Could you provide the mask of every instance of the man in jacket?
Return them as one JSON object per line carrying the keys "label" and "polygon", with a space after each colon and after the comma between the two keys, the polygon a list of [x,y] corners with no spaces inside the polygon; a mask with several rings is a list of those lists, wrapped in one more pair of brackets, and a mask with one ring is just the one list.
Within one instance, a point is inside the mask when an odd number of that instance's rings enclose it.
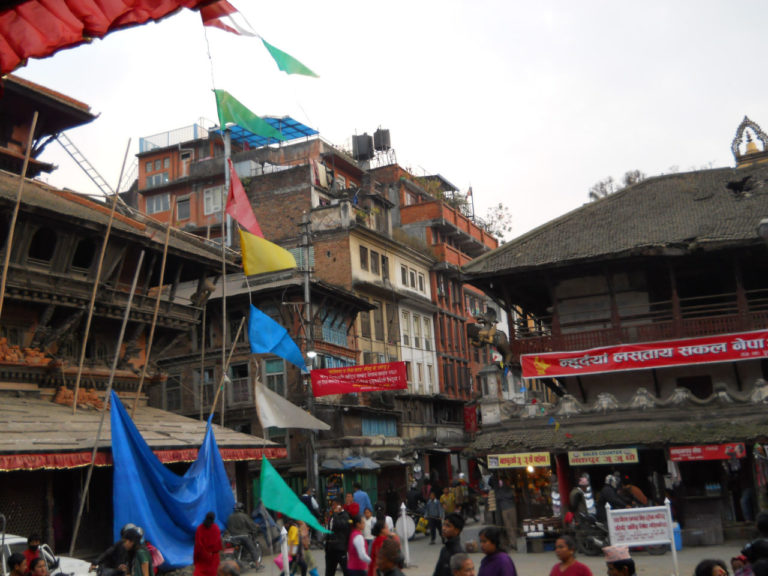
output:
{"label": "man in jacket", "polygon": [[325,576],[334,576],[337,566],[340,565],[345,576],[347,575],[346,560],[346,556],[351,525],[351,519],[348,513],[344,510],[341,498],[337,498],[332,501],[333,513],[329,521],[328,528],[332,533],[326,536],[325,547]]}
{"label": "man in jacket", "polygon": [[259,531],[258,527],[249,516],[245,513],[243,503],[236,503],[233,511],[229,516],[227,520],[227,530],[230,535],[230,540],[234,543],[243,546],[249,552],[252,567],[258,567],[259,560],[257,551],[253,543],[253,539],[258,535]]}
{"label": "man in jacket", "polygon": [[442,533],[444,540],[444,545],[441,549],[439,557],[434,570],[433,576],[452,576],[450,564],[450,559],[454,555],[462,552],[461,545],[460,535],[464,525],[464,519],[459,513],[452,513],[445,517],[442,528]]}

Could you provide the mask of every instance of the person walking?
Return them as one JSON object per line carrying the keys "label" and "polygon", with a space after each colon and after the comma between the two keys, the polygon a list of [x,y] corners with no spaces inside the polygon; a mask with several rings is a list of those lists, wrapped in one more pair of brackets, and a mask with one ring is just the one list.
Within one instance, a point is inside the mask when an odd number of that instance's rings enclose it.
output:
{"label": "person walking", "polygon": [[404,560],[400,545],[395,539],[387,539],[382,546],[377,559],[377,565],[378,571],[381,576],[404,576],[401,570]]}
{"label": "person walking", "polygon": [[608,576],[636,576],[636,568],[634,560],[630,556],[629,548],[622,546],[608,546],[603,548],[607,569]]}
{"label": "person walking", "polygon": [[468,553],[458,553],[451,557],[450,565],[452,574],[452,576],[475,576],[475,571],[474,564]]}
{"label": "person walking", "polygon": [[517,576],[515,565],[506,551],[501,545],[501,530],[496,527],[488,527],[481,530],[479,534],[480,549],[485,555],[481,561],[478,576]]}
{"label": "person walking", "polygon": [[354,502],[358,504],[359,509],[358,514],[363,514],[366,508],[372,510],[373,512],[374,508],[367,492],[363,491],[360,483],[356,481],[353,485],[353,498]]}
{"label": "person walking", "polygon": [[460,539],[460,535],[464,525],[464,520],[462,516],[456,512],[445,517],[442,527],[442,535],[444,539],[444,544],[440,552],[433,574],[433,576],[451,576],[450,560],[453,555],[462,552]]}
{"label": "person walking", "polygon": [[328,527],[331,533],[327,535],[325,542],[325,576],[334,576],[336,571],[337,566],[341,566],[343,572],[345,576],[347,575],[347,551],[350,529],[351,520],[349,514],[343,509],[341,497],[337,497],[332,504],[332,514],[329,520]]}
{"label": "person walking", "polygon": [[556,540],[555,547],[555,553],[559,561],[558,563],[554,565],[550,572],[550,576],[593,576],[591,570],[585,565],[577,561],[575,555],[575,542],[572,537],[565,535]]}
{"label": "person walking", "polygon": [[436,541],[436,534],[441,534],[441,542],[443,541],[442,534],[442,522],[445,514],[443,508],[434,491],[431,491],[425,509],[425,517],[428,522],[428,528],[430,536],[430,545],[434,545]]}
{"label": "person walking", "polygon": [[194,576],[216,576],[219,564],[219,553],[222,549],[221,531],[215,521],[215,512],[211,511],[206,514],[203,522],[198,527],[195,534],[193,557],[194,567]]}
{"label": "person walking", "polygon": [[347,576],[367,576],[368,565],[372,561],[366,550],[366,543],[362,533],[364,526],[364,519],[360,516],[356,516],[352,518],[352,528],[350,534],[347,555]]}

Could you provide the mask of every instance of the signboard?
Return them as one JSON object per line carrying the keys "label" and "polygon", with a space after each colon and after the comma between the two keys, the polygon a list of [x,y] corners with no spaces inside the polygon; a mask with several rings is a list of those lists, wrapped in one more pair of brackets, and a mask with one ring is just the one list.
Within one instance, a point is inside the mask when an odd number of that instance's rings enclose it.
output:
{"label": "signboard", "polygon": [[673,538],[672,526],[668,508],[664,505],[655,507],[620,509],[612,509],[607,511],[607,515],[611,545],[618,546],[635,546],[665,544],[672,542]]}
{"label": "signboard", "polygon": [[311,371],[312,394],[316,397],[335,394],[398,390],[407,389],[407,379],[405,362],[370,364],[342,368],[320,369],[315,369]]}
{"label": "signboard", "polygon": [[569,464],[573,466],[576,465],[594,465],[617,464],[634,464],[639,462],[636,448],[621,448],[619,449],[579,451],[568,451]]}
{"label": "signboard", "polygon": [[677,446],[669,448],[670,455],[670,459],[674,461],[694,461],[717,460],[727,460],[733,457],[742,458],[746,458],[746,451],[744,443],[731,443],[729,444],[703,445]]}
{"label": "signboard", "polygon": [[534,452],[530,453],[487,455],[488,469],[513,468],[520,468],[529,466],[540,467],[550,466],[550,454],[547,452]]}
{"label": "signboard", "polygon": [[680,340],[662,341],[642,344],[611,346],[576,352],[558,352],[521,355],[523,378],[559,377],[687,365],[738,361],[759,358],[768,358],[768,329],[750,332]]}

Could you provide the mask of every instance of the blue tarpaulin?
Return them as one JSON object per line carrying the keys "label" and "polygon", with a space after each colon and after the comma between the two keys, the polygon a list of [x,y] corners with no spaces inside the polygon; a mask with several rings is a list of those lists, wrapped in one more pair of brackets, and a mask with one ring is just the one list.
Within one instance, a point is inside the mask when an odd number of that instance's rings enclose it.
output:
{"label": "blue tarpaulin", "polygon": [[234,496],[209,422],[197,459],[183,476],[179,476],[167,469],[153,453],[140,434],[116,394],[112,391],[111,404],[112,455],[114,466],[113,504],[114,508],[114,539],[118,540],[121,527],[129,522],[143,527],[145,538],[161,551],[166,561],[163,568],[179,568],[192,564],[195,531],[208,511],[215,511],[217,524],[223,529],[234,506]]}

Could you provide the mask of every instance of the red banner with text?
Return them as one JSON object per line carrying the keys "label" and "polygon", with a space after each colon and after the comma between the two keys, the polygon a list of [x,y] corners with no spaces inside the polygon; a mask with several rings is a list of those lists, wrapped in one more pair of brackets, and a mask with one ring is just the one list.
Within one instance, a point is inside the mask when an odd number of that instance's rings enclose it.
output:
{"label": "red banner with text", "polygon": [[575,376],[620,371],[648,369],[695,364],[715,363],[764,358],[768,357],[768,330],[640,344],[631,344],[598,348],[585,351],[567,352],[558,352],[521,355],[521,361],[523,378],[537,378]]}
{"label": "red banner with text", "polygon": [[312,392],[315,397],[328,395],[364,392],[398,390],[407,389],[406,362],[370,364],[341,368],[321,369],[315,369],[311,371]]}
{"label": "red banner with text", "polygon": [[746,458],[746,451],[744,443],[731,443],[729,444],[701,445],[679,446],[674,446],[669,448],[670,460],[675,461],[693,461],[716,460],[728,460],[732,458]]}

